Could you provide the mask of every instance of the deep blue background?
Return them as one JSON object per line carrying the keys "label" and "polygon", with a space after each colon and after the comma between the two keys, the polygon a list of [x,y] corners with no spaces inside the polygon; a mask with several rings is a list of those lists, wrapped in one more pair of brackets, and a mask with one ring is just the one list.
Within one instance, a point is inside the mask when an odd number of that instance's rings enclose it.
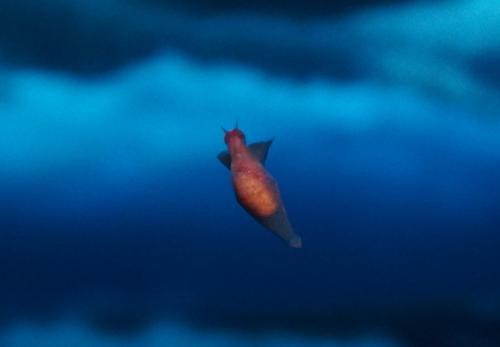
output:
{"label": "deep blue background", "polygon": [[[495,0],[431,1],[252,2],[86,1],[5,1],[0,4],[0,342],[8,347],[106,343],[109,336],[134,346],[160,346],[150,329],[158,322],[173,322],[157,339],[181,346],[201,343],[196,334],[227,332],[229,337],[207,342],[246,346],[269,334],[292,334],[286,345],[314,345],[323,340],[345,346],[421,346],[495,346],[500,344],[500,183],[499,91],[500,7]],[[292,251],[256,223],[235,203],[228,172],[215,158],[224,147],[221,125],[230,128],[237,119],[249,142],[276,137],[268,157],[268,168],[278,181],[292,224],[303,239],[304,249]],[[81,339],[79,329],[64,324],[80,319],[91,331]],[[153,335],[140,343],[133,338]]]}

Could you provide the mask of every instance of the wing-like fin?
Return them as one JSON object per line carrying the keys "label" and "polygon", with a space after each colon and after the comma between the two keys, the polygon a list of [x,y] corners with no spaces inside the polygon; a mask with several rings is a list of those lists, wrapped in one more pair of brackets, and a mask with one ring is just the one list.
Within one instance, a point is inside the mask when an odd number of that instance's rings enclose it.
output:
{"label": "wing-like fin", "polygon": [[272,140],[261,142],[257,142],[250,145],[248,147],[251,152],[255,158],[259,160],[262,164],[265,164],[265,160],[266,160],[269,149],[274,139],[270,139]]}
{"label": "wing-like fin", "polygon": [[300,237],[294,232],[292,227],[288,219],[286,211],[282,205],[281,205],[276,213],[269,217],[261,219],[261,223],[275,234],[282,239],[287,243],[289,247],[294,248],[302,248],[302,242]]}
{"label": "wing-like fin", "polygon": [[231,168],[231,156],[227,151],[223,151],[219,153],[217,157],[221,162],[221,163],[229,169]]}

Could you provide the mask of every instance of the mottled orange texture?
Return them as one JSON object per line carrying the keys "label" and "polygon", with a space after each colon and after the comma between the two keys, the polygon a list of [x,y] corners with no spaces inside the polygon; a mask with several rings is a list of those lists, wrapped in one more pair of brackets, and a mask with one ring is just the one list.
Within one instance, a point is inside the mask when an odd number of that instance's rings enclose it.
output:
{"label": "mottled orange texture", "polygon": [[239,204],[261,224],[283,240],[292,248],[302,248],[302,242],[300,236],[295,233],[290,223],[276,183],[264,166],[268,150],[272,140],[254,143],[247,146],[244,133],[237,128],[230,131],[223,129],[225,133],[224,140],[229,150],[218,154],[219,161],[231,171],[233,187]]}
{"label": "mottled orange texture", "polygon": [[248,171],[250,172],[240,172],[233,175],[233,184],[238,201],[253,215],[259,217],[268,217],[276,213],[280,202],[278,194],[269,179],[263,175],[256,172]]}

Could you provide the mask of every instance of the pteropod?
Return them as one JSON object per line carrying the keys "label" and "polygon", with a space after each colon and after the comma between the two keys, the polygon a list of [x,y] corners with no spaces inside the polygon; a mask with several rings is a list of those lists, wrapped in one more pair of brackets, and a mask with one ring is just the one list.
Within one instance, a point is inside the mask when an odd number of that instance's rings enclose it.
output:
{"label": "pteropod", "polygon": [[301,238],[294,232],[286,213],[277,184],[273,178],[267,171],[264,166],[268,151],[273,140],[254,143],[247,146],[244,133],[237,127],[229,132],[223,128],[225,133],[224,140],[229,150],[219,153],[218,158],[231,172],[233,186],[238,203],[255,219],[287,243],[291,248],[302,248]]}

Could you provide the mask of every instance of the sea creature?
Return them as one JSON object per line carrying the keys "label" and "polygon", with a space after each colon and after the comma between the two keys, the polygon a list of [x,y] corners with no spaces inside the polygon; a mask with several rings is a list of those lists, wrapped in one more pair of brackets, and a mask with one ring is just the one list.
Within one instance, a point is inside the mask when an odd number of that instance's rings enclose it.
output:
{"label": "sea creature", "polygon": [[289,221],[279,192],[277,183],[267,171],[264,166],[268,151],[274,139],[263,142],[254,143],[247,146],[244,133],[237,127],[229,131],[222,128],[225,133],[224,140],[229,150],[219,153],[218,158],[232,173],[232,182],[237,201],[252,217],[287,243],[291,248],[302,248],[301,238],[295,233]]}

